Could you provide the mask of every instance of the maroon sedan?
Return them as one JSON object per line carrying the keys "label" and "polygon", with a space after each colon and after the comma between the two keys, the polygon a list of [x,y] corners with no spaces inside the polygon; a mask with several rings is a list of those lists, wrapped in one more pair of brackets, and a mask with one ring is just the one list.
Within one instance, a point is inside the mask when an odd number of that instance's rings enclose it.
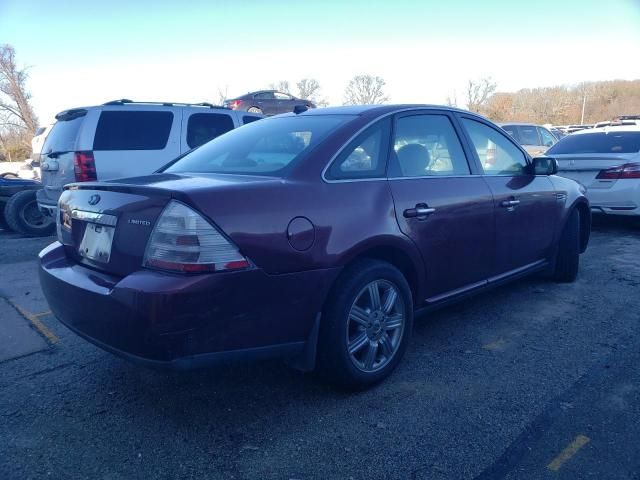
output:
{"label": "maroon sedan", "polygon": [[100,183],[79,183],[67,186],[59,201],[58,241],[40,252],[42,288],[55,315],[74,332],[108,351],[145,364],[190,368],[229,358],[283,357],[299,369],[316,369],[332,381],[361,388],[381,380],[396,367],[408,345],[415,313],[434,308],[503,282],[540,271],[564,282],[576,279],[580,253],[586,249],[590,233],[590,208],[581,185],[555,175],[556,161],[545,157],[532,160],[502,129],[473,113],[444,107],[402,105],[391,106],[327,108],[274,117],[243,126],[200,147],[152,175]]}

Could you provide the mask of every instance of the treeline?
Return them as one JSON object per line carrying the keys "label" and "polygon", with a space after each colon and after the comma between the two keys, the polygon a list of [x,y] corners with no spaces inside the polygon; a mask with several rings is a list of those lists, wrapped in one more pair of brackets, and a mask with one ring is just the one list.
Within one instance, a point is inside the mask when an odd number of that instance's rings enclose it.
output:
{"label": "treeline", "polygon": [[478,107],[477,111],[495,121],[520,121],[541,124],[549,123],[557,125],[574,124],[580,123],[584,104],[584,123],[594,123],[600,121],[613,119],[621,115],[640,114],[640,79],[630,81],[620,80],[593,82],[586,82],[576,86],[563,86],[527,89],[522,89],[516,92],[495,92]]}

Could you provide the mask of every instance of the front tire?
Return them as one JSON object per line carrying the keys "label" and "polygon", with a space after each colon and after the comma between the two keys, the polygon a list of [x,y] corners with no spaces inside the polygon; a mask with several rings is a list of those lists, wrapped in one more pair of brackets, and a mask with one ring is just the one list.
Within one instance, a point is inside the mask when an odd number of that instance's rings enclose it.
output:
{"label": "front tire", "polygon": [[580,216],[578,210],[573,210],[569,216],[561,236],[554,270],[553,279],[559,282],[569,283],[575,281],[578,273],[579,265],[580,243]]}
{"label": "front tire", "polygon": [[397,268],[385,262],[366,259],[347,267],[337,281],[329,297],[322,317],[319,334],[317,363],[319,373],[330,381],[352,389],[362,389],[378,383],[389,375],[402,359],[411,335],[413,323],[413,302],[410,288],[404,276]]}
{"label": "front tire", "polygon": [[55,223],[53,219],[42,214],[39,210],[36,198],[36,190],[25,190],[17,193],[11,197],[5,206],[4,213],[7,224],[13,230],[24,235],[33,236],[48,236],[53,234],[55,230]]}

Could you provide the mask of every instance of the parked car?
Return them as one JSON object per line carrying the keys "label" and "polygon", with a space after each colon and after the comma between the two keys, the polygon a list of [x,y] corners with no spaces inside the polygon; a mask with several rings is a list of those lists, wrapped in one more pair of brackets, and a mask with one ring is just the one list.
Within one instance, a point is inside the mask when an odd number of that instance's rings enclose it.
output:
{"label": "parked car", "polygon": [[[588,244],[591,217],[584,191],[575,181],[555,176],[555,162],[548,158],[531,159],[523,149],[499,127],[475,114],[450,107],[415,106],[359,106],[318,109],[261,120],[216,139],[149,176],[106,182],[67,185],[60,199],[58,241],[40,252],[40,277],[43,290],[54,314],[73,331],[106,350],[144,364],[187,369],[230,358],[286,357],[293,366],[306,370],[314,368],[333,381],[362,388],[384,379],[396,366],[407,348],[415,312],[426,311],[498,284],[536,272],[548,272],[561,282],[576,279],[579,257]],[[491,162],[480,160],[491,150]]]}
{"label": "parked car", "polygon": [[546,153],[558,160],[559,168],[559,175],[576,180],[586,187],[593,212],[615,215],[640,215],[640,125],[625,125],[590,129],[576,132],[563,139]]}
{"label": "parked car", "polygon": [[73,182],[90,181],[149,174],[178,156],[222,134],[240,126],[261,119],[261,115],[239,112],[205,103],[195,104],[136,102],[128,100],[116,100],[97,106],[70,109],[56,115],[56,122],[44,143],[41,165],[41,172],[44,189],[38,192],[38,204],[45,215],[54,216],[63,185]]}
{"label": "parked car", "polygon": [[499,125],[520,144],[533,157],[544,155],[548,148],[557,143],[558,139],[547,128],[537,125],[522,123],[503,123]]}
{"label": "parked car", "polygon": [[558,140],[559,140],[566,136],[568,134],[566,132],[558,128],[551,128],[550,131],[556,138]]}
{"label": "parked car", "polygon": [[264,91],[251,92],[239,97],[225,101],[224,105],[232,110],[249,112],[267,115],[272,115],[293,112],[296,107],[316,108],[315,104],[308,100],[298,98],[286,93],[273,90],[262,90]]}
{"label": "parked car", "polygon": [[43,186],[37,181],[20,178],[12,173],[5,173],[0,175],[0,228],[17,232],[29,236],[43,236],[52,235],[55,230],[55,223],[53,218],[45,216],[39,211],[34,193]]}
{"label": "parked car", "polygon": [[39,162],[42,148],[47,137],[53,126],[53,124],[50,124],[43,127],[39,127],[31,141],[32,149],[32,154],[31,159],[35,162]]}

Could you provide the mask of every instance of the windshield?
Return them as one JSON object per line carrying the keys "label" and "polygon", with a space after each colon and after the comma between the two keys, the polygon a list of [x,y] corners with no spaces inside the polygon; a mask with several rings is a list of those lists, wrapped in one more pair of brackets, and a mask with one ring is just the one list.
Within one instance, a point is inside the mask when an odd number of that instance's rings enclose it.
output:
{"label": "windshield", "polygon": [[356,117],[352,115],[319,115],[317,116],[296,116],[276,118],[254,122],[232,131],[209,142],[176,161],[163,171],[167,172],[256,174],[280,176],[284,170],[325,138],[332,131],[340,125]]}
{"label": "windshield", "polygon": [[547,151],[547,155],[562,154],[581,154],[628,153],[635,153],[640,151],[640,131],[617,131],[613,132],[599,132],[571,135],[565,137]]}

